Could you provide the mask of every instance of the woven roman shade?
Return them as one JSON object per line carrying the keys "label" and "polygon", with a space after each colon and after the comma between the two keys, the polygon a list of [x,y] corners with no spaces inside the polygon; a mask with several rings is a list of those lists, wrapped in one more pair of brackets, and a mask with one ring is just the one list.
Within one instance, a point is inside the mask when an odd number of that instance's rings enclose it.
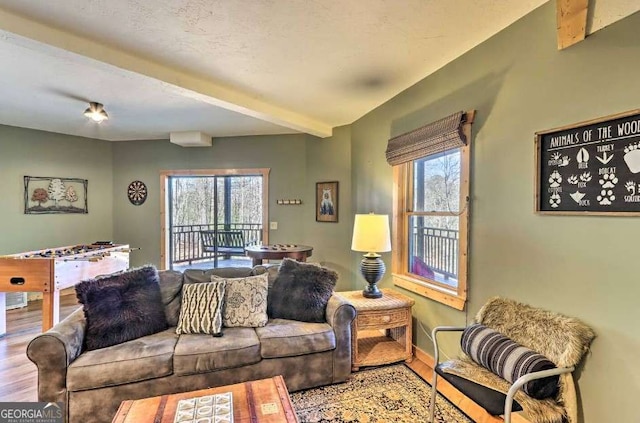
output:
{"label": "woven roman shade", "polygon": [[386,157],[389,164],[396,165],[404,163],[430,155],[442,152],[447,150],[464,146],[467,142],[462,127],[465,115],[462,111],[456,113],[411,131],[395,137],[389,140],[386,152]]}

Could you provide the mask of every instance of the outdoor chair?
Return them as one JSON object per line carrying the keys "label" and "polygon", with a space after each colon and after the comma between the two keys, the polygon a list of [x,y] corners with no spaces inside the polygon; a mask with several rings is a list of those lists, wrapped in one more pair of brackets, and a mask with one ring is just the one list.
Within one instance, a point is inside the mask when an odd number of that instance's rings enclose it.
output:
{"label": "outdoor chair", "polygon": [[[495,417],[503,413],[505,423],[510,423],[512,411],[523,411],[530,423],[578,423],[578,414],[573,372],[588,350],[595,335],[592,329],[577,319],[537,308],[504,298],[494,297],[483,306],[475,317],[475,324],[465,327],[435,327],[432,332],[435,361],[430,409],[430,423],[434,422],[438,375],[444,379]],[[438,333],[445,332],[463,331],[461,343],[463,353],[460,358],[439,363]]]}

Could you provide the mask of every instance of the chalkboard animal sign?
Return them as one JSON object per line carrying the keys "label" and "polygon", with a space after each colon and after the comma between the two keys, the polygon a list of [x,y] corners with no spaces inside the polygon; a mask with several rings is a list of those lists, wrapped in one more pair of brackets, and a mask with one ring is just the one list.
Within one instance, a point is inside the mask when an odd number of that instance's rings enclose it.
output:
{"label": "chalkboard animal sign", "polygon": [[640,110],[631,111],[536,133],[536,160],[535,211],[542,214],[640,216]]}
{"label": "chalkboard animal sign", "polygon": [[631,172],[635,174],[640,172],[640,142],[635,142],[637,143],[632,143],[624,147],[624,160],[628,167]]}

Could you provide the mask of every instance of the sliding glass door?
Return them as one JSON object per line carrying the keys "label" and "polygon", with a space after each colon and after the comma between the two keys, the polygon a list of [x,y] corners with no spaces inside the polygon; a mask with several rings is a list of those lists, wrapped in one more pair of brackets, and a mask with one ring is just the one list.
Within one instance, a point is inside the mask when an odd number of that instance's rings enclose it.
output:
{"label": "sliding glass door", "polygon": [[265,224],[268,215],[266,196],[268,180],[268,172],[248,170],[235,170],[230,175],[228,170],[216,171],[204,171],[200,174],[182,174],[173,171],[163,176],[166,192],[164,205],[166,225],[163,229],[165,244],[165,268],[180,270],[191,267],[202,268],[245,266],[251,266],[251,261],[245,256],[244,249],[247,245],[267,242]]}

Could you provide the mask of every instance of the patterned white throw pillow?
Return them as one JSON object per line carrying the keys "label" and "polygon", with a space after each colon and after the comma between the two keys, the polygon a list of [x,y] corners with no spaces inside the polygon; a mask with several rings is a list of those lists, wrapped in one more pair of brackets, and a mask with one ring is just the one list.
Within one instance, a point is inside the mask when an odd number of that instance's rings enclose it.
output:
{"label": "patterned white throw pillow", "polygon": [[182,300],[179,320],[176,330],[176,334],[211,334],[215,336],[221,336],[222,322],[222,309],[224,301],[226,283],[223,279],[209,283],[196,283],[184,284],[182,290]]}
{"label": "patterned white throw pillow", "polygon": [[223,310],[223,326],[228,327],[264,327],[268,321],[267,310],[268,278],[268,273],[264,273],[260,275],[241,278],[231,278],[225,279],[214,275],[210,276],[212,281],[226,281],[226,289]]}

